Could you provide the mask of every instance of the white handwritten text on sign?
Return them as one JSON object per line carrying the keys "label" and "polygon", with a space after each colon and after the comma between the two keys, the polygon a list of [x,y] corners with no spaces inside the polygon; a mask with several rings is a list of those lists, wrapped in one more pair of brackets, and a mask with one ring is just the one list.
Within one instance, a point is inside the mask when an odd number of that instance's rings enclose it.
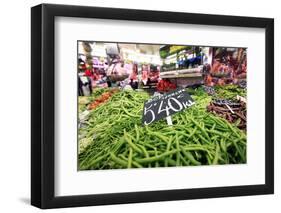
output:
{"label": "white handwritten text on sign", "polygon": [[144,125],[148,125],[156,121],[181,111],[193,105],[194,103],[193,99],[190,96],[184,89],[179,89],[172,92],[164,94],[165,95],[153,97],[144,104],[143,117],[142,121]]}

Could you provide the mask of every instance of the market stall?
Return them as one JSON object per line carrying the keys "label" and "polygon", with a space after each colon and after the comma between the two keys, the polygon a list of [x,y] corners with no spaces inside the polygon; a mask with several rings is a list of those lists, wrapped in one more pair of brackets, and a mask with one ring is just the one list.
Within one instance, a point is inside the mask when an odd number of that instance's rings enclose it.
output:
{"label": "market stall", "polygon": [[205,80],[205,84],[212,86],[216,85],[237,84],[246,82],[247,67],[246,48],[212,48],[212,58],[211,65],[207,71]]}
{"label": "market stall", "polygon": [[160,54],[164,62],[162,68],[160,75],[161,79],[165,82],[168,82],[174,84],[178,87],[186,87],[201,84],[203,83],[203,77],[202,72],[204,61],[206,61],[206,56],[204,53],[208,48],[204,47],[192,46],[165,45],[160,48]]}
{"label": "market stall", "polygon": [[[224,54],[215,54],[219,51],[210,47],[169,46],[169,53],[166,46],[145,47],[134,44],[104,45],[107,55],[106,81],[112,83],[102,87],[93,86],[93,92],[88,96],[78,96],[79,113],[78,134],[79,143],[78,166],[79,170],[103,169],[140,168],[226,164],[241,164],[247,162],[246,156],[247,146],[246,134],[247,126],[247,86],[233,79],[237,78],[246,81],[246,67],[245,50],[237,48],[231,52],[232,60],[226,55],[227,60],[223,62]],[[159,104],[158,113],[166,112],[167,116],[154,122],[144,123],[142,118],[146,113],[155,116],[149,103],[153,99],[162,97],[167,96],[167,103],[160,101],[151,103]],[[212,79],[213,84],[209,84],[209,78],[222,69],[217,67],[217,61],[223,66],[233,67],[232,75],[227,76],[233,81],[224,80],[224,84],[217,83]],[[188,105],[180,103],[177,98],[172,97],[173,91],[180,91],[192,99],[192,104]],[[174,67],[168,63],[173,63],[170,56],[175,54],[179,59]],[[233,65],[231,64],[234,59],[240,63]],[[115,75],[121,77],[114,80],[111,77]],[[175,114],[168,114],[172,108]],[[158,49],[159,58],[155,57]],[[167,53],[160,53],[164,49]]]}

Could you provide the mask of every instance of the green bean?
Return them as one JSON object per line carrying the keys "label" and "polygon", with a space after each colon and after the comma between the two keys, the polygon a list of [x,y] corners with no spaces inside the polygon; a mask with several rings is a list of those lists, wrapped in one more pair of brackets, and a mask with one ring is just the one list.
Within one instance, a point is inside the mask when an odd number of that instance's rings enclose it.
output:
{"label": "green bean", "polygon": [[218,164],[219,155],[220,149],[220,147],[218,143],[216,145],[216,151],[215,156],[213,160],[213,164]]}
{"label": "green bean", "polygon": [[145,157],[149,157],[149,153],[148,152],[145,148],[145,147],[139,144],[136,145],[141,149],[141,150]]}
{"label": "green bean", "polygon": [[178,131],[177,133],[181,135],[182,136],[190,137],[190,135],[185,133],[185,132]]}
{"label": "green bean", "polygon": [[167,160],[168,164],[167,166],[169,166],[169,165],[172,166],[178,166],[176,162],[177,161],[172,160],[174,159],[168,158]]}
{"label": "green bean", "polygon": [[157,137],[163,141],[167,143],[168,143],[168,139],[169,141],[168,137],[166,137],[156,132],[153,132],[149,131],[149,134],[153,135]]}
{"label": "green bean", "polygon": [[147,158],[138,159],[134,159],[139,163],[148,163],[160,160],[163,160],[163,158],[171,154],[174,154],[178,151],[176,150],[172,150],[167,152],[166,152],[160,155]]}
{"label": "green bean", "polygon": [[137,115],[135,115],[127,111],[123,105],[121,105],[121,106],[123,110],[128,116],[138,118],[140,117]]}
{"label": "green bean", "polygon": [[[96,164],[108,156],[106,155],[102,155],[104,156],[101,156],[93,160],[92,160],[88,163],[86,163],[88,164],[84,166],[80,166],[80,169],[84,170],[82,169],[88,169],[92,166]],[[82,163],[81,165],[83,165]]]}
{"label": "green bean", "polygon": [[229,138],[229,137],[222,133],[218,131],[214,130],[207,130],[209,129],[205,130],[210,133],[219,135],[220,136],[225,138]]}
{"label": "green bean", "polygon": [[231,124],[227,122],[227,124],[230,130],[239,138],[241,138],[241,135],[237,133],[236,129],[235,131]]}
{"label": "green bean", "polygon": [[185,157],[189,160],[190,160],[191,163],[195,165],[201,165],[201,163],[199,161],[195,160],[192,154],[188,151],[187,151],[183,148],[181,148],[181,150]]}
{"label": "green bean", "polygon": [[[154,148],[155,153],[155,157],[159,156],[158,155],[157,152],[157,150],[158,149]],[[159,167],[159,162],[157,160],[155,163],[155,167]]]}
{"label": "green bean", "polygon": [[202,141],[208,143],[206,144],[210,144],[211,141],[209,141],[203,137],[199,132],[198,134],[196,134]]}
{"label": "green bean", "polygon": [[116,163],[120,165],[121,165],[121,166],[126,168],[127,166],[127,162],[117,157],[112,153],[110,153],[111,159]]}
{"label": "green bean", "polygon": [[192,136],[193,138],[193,136],[197,131],[197,127],[195,127],[191,134],[189,136],[187,140],[191,138]]}
{"label": "green bean", "polygon": [[94,160],[90,158],[92,158],[96,153],[89,153],[91,154],[87,155],[85,159],[82,160],[84,161],[81,161],[80,165],[82,166],[86,164],[86,166],[89,162],[88,162],[90,159],[90,163],[92,161],[96,162],[95,161],[95,159],[103,156],[100,156],[104,154],[101,152],[99,152],[95,157],[97,158],[94,158]]}
{"label": "green bean", "polygon": [[212,163],[211,156],[210,155],[206,155],[207,161],[210,166]]}
{"label": "green bean", "polygon": [[141,148],[140,150],[133,142],[132,142],[130,137],[128,137],[126,132],[124,129],[124,139],[126,140],[130,147],[132,147],[136,152],[137,150],[137,152],[142,154]]}
{"label": "green bean", "polygon": [[242,160],[242,162],[243,162],[247,161],[245,160],[245,156],[240,149],[240,148],[237,144],[235,140],[231,143],[233,143],[236,149]]}
{"label": "green bean", "polygon": [[129,151],[128,163],[127,168],[131,168],[132,162],[132,158],[133,150],[130,146]]}
{"label": "green bean", "polygon": [[178,136],[176,133],[176,148],[178,152],[176,154],[176,165],[179,166],[180,162],[180,149]]}
{"label": "green bean", "polygon": [[203,135],[204,134],[207,138],[209,140],[210,140],[209,136],[205,129],[202,127],[201,127],[199,123],[198,123],[193,119],[192,118],[192,122],[199,128]]}
{"label": "green bean", "polygon": [[139,141],[140,136],[139,135],[139,131],[137,125],[135,124],[136,137],[136,141]]}
{"label": "green bean", "polygon": [[[172,141],[172,137],[171,137],[168,142],[167,145],[166,151],[167,153],[170,149]],[[169,158],[165,159],[165,166],[168,166],[168,159]]]}
{"label": "green bean", "polygon": [[154,145],[153,147],[152,145],[148,143],[144,143],[144,147],[145,146],[149,148],[154,149]]}
{"label": "green bean", "polygon": [[[139,168],[143,168],[143,166],[133,160],[133,157],[132,159],[132,163],[131,163],[133,167]],[[120,155],[120,158],[127,162],[128,160],[124,155]]]}
{"label": "green bean", "polygon": [[189,165],[189,164],[186,160],[181,154],[182,153],[178,153],[180,154],[180,158],[183,163],[185,166]]}
{"label": "green bean", "polygon": [[132,163],[135,167],[139,168],[143,168],[144,167],[140,164],[134,161]]}
{"label": "green bean", "polygon": [[223,151],[226,152],[227,152],[226,144],[225,143],[225,138],[221,138],[220,145]]}

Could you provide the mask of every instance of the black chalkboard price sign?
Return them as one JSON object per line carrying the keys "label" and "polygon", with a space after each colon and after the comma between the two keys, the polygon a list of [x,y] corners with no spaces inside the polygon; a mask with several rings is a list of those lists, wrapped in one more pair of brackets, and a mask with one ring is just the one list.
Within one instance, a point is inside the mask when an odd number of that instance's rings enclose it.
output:
{"label": "black chalkboard price sign", "polygon": [[144,103],[143,115],[142,122],[144,125],[148,125],[156,121],[174,114],[186,109],[194,104],[194,102],[190,95],[183,89],[179,89],[172,92],[162,95],[156,96],[150,99]]}

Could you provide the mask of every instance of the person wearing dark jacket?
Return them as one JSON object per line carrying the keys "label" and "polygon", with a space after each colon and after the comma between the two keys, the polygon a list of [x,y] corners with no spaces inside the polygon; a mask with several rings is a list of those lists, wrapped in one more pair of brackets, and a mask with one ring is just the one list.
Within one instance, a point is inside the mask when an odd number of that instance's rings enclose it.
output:
{"label": "person wearing dark jacket", "polygon": [[80,96],[84,96],[83,89],[82,90],[83,83],[80,78],[80,76],[78,76],[78,95]]}

